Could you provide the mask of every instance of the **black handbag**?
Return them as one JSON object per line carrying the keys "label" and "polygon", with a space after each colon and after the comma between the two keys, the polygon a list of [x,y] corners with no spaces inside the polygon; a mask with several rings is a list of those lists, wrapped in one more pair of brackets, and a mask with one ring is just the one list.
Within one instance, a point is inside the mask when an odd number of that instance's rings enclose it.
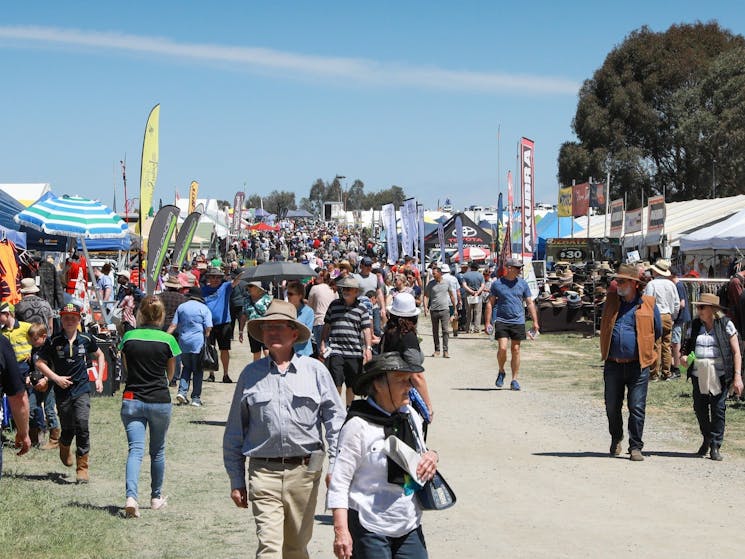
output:
{"label": "black handbag", "polygon": [[444,510],[454,505],[457,500],[456,495],[440,473],[436,471],[434,476],[430,481],[426,482],[423,488],[416,492],[417,497],[420,505],[423,510]]}
{"label": "black handbag", "polygon": [[217,349],[214,344],[210,343],[206,336],[205,338],[201,354],[202,369],[205,371],[215,371],[219,370],[219,358]]}

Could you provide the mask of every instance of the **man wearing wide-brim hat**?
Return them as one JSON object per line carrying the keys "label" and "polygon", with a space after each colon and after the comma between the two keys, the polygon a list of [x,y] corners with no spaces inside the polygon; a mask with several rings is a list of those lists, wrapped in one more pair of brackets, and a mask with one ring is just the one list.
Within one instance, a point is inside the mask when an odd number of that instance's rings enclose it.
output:
{"label": "man wearing wide-brim hat", "polygon": [[[232,501],[239,507],[247,509],[249,500],[256,523],[259,550],[256,556],[309,557],[307,547],[312,535],[318,490],[322,469],[325,432],[330,472],[336,455],[338,435],[345,418],[345,409],[327,369],[318,360],[293,353],[293,344],[310,339],[310,330],[298,320],[295,306],[291,303],[274,299],[263,317],[250,320],[247,325],[249,333],[268,348],[269,356],[249,364],[238,377],[223,439],[224,464],[230,480]],[[250,459],[246,481],[246,458]]]}
{"label": "man wearing wide-brim hat", "polygon": [[680,299],[677,288],[671,280],[670,261],[660,258],[649,268],[654,278],[648,282],[644,290],[645,295],[654,296],[661,316],[662,324],[662,336],[657,340],[655,349],[658,356],[657,361],[650,368],[650,381],[673,379],[673,374],[671,370],[672,356],[671,338],[674,320],[676,319],[680,309]]}
{"label": "man wearing wide-brim hat", "polygon": [[321,340],[320,353],[323,357],[341,395],[342,386],[346,383],[346,404],[350,404],[354,397],[352,388],[357,377],[362,371],[362,365],[372,357],[372,317],[364,304],[359,300],[360,288],[358,280],[350,275],[336,281],[337,290],[341,292],[341,297],[331,302],[326,312]]}
{"label": "man wearing wide-brim hat", "polygon": [[38,295],[40,290],[34,278],[25,278],[21,280],[21,287],[20,292],[23,298],[15,305],[15,318],[20,321],[31,323],[42,323],[46,325],[50,334],[52,333],[53,329],[54,312],[50,304],[44,299]]}
{"label": "man wearing wide-brim hat", "polygon": [[604,396],[611,440],[609,454],[613,457],[621,455],[624,435],[622,412],[624,393],[628,391],[629,419],[628,423],[630,460],[642,462],[643,434],[650,366],[656,361],[655,340],[661,336],[662,328],[660,314],[653,297],[639,294],[640,274],[636,266],[622,263],[614,277],[615,289],[608,290],[601,320],[600,339],[601,357],[604,361]]}

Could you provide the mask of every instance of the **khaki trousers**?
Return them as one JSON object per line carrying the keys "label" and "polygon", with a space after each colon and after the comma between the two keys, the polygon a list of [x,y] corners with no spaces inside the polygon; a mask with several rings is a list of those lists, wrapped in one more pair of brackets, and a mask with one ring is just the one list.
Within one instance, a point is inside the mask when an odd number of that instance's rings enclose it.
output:
{"label": "khaki trousers", "polygon": [[662,337],[655,341],[655,350],[658,356],[657,360],[650,368],[650,376],[656,378],[660,375],[664,378],[670,377],[671,373],[671,364],[672,360],[671,345],[671,338],[673,323],[671,314],[661,314],[662,332]]}
{"label": "khaki trousers", "polygon": [[248,498],[251,504],[256,525],[258,544],[256,559],[309,559],[307,545],[311,539],[321,471],[308,472],[306,465],[287,465],[249,460],[249,481]]}

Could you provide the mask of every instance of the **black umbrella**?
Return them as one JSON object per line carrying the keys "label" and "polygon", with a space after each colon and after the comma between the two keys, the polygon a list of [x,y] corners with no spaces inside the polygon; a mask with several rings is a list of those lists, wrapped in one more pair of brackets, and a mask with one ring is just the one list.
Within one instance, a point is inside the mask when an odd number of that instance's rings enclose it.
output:
{"label": "black umbrella", "polygon": [[275,261],[261,264],[250,268],[243,273],[240,278],[247,281],[271,281],[275,283],[284,280],[302,279],[317,276],[317,273],[307,265],[294,262],[282,261]]}

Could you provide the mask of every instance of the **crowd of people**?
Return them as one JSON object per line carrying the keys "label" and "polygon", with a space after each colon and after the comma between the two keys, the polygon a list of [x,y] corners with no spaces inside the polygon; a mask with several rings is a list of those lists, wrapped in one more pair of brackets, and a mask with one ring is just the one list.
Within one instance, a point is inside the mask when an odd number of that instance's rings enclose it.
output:
{"label": "crowd of people", "polygon": [[[165,508],[165,456],[172,405],[204,406],[204,381],[236,383],[223,440],[224,463],[230,482],[230,496],[236,506],[253,510],[258,540],[257,557],[306,557],[324,459],[328,457],[328,506],[333,512],[335,535],[333,550],[337,557],[427,557],[416,484],[385,450],[385,442],[393,433],[422,457],[415,475],[423,484],[434,476],[439,456],[425,445],[435,406],[428,389],[418,329],[419,316],[430,316],[434,347],[432,358],[449,358],[453,338],[496,340],[496,387],[503,388],[510,359],[510,390],[519,391],[521,341],[539,336],[540,318],[519,259],[507,258],[500,269],[473,261],[454,268],[439,260],[423,267],[411,255],[388,263],[379,244],[358,230],[321,229],[264,233],[234,243],[210,260],[202,255],[178,268],[166,266],[154,295],[145,296],[137,266],[116,272],[107,264],[92,270],[100,296],[119,323],[118,353],[124,370],[121,416],[129,447],[125,468],[125,516],[139,518],[139,476],[149,431],[151,510]],[[704,293],[692,304],[669,262],[661,258],[649,266],[622,264],[611,274],[603,301],[600,335],[611,456],[620,456],[624,434],[621,411],[626,392],[629,407],[628,450],[631,461],[643,461],[643,433],[648,382],[678,379],[684,366],[693,383],[693,401],[703,440],[697,454],[721,460],[727,394],[742,392],[740,340],[736,320],[726,317],[720,297]],[[66,468],[76,464],[76,481],[89,482],[89,422],[91,390],[101,392],[105,357],[98,337],[86,329],[83,308],[73,298],[89,275],[85,259],[74,254],[55,278],[43,273],[20,281],[21,302],[0,304],[0,372],[16,428],[16,446],[22,454],[32,446],[57,451]],[[293,260],[307,265],[310,278],[267,281],[250,277],[249,268],[271,260]],[[235,342],[250,347],[251,363],[231,370],[231,351]],[[215,363],[206,371],[208,349],[215,348]]]}

